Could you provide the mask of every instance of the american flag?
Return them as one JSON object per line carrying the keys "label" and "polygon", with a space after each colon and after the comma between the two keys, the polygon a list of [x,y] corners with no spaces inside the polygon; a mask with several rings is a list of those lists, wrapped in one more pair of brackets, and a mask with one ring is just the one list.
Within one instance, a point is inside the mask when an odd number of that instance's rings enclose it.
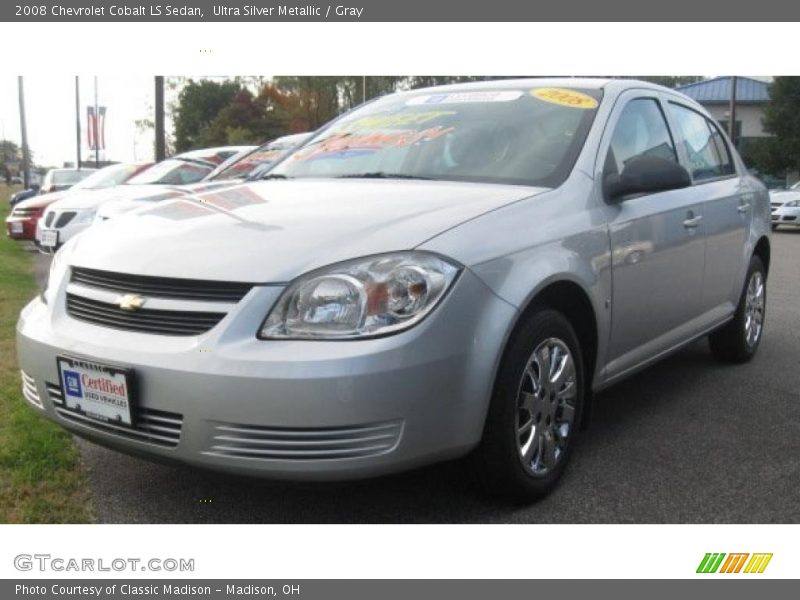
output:
{"label": "american flag", "polygon": [[97,117],[96,118],[94,106],[87,106],[87,129],[88,145],[91,150],[105,150],[105,138],[104,134],[106,107],[97,107]]}

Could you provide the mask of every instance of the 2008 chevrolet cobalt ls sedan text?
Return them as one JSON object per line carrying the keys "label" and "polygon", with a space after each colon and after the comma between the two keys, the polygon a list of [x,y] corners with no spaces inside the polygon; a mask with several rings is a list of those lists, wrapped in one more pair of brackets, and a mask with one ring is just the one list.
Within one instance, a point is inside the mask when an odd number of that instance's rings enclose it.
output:
{"label": "2008 chevrolet cobalt ls sedan text", "polygon": [[399,93],[370,103],[333,122],[276,166],[262,181],[172,200],[93,227],[55,255],[46,289],[22,311],[17,329],[24,396],[47,416],[80,436],[128,452],[244,474],[303,479],[338,479],[378,475],[475,452],[475,465],[495,488],[529,499],[549,492],[563,471],[593,393],[708,333],[713,354],[730,362],[751,359],[762,337],[770,243],[768,192],[748,172],[718,126],[697,103],[671,90],[636,81],[566,79],[489,82]]}

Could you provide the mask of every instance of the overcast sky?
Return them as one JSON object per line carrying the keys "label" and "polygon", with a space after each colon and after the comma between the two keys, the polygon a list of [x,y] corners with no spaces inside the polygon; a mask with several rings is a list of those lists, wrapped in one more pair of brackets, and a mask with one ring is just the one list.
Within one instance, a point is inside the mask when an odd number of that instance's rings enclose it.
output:
{"label": "overcast sky", "polygon": [[[36,164],[46,166],[60,166],[66,161],[74,162],[76,157],[75,102],[75,75],[54,75],[50,76],[25,76],[24,81],[28,139]],[[105,137],[107,159],[116,161],[153,160],[153,132],[137,132],[135,120],[152,117],[154,94],[154,80],[152,76],[98,76],[98,105],[107,107]],[[0,136],[20,144],[20,128],[17,77],[1,76],[0,83]],[[92,75],[80,76],[80,88],[82,139],[82,155],[85,161],[89,155],[86,133],[86,106],[94,103],[94,79]]]}

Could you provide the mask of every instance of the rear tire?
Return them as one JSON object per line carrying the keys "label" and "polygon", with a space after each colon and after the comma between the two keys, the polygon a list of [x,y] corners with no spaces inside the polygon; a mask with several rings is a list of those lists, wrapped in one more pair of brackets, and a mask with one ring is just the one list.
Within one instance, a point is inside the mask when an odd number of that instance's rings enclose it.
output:
{"label": "rear tire", "polygon": [[736,363],[748,362],[755,354],[762,338],[766,303],[766,273],[762,260],[757,256],[752,256],[744,286],[733,320],[709,335],[709,344],[712,352],[716,358],[725,362]]}
{"label": "rear tire", "polygon": [[529,501],[541,498],[552,490],[563,473],[572,451],[579,426],[585,393],[583,364],[580,343],[569,321],[556,310],[542,309],[529,317],[519,326],[510,339],[498,373],[481,444],[474,455],[481,478],[490,491],[518,501]]}

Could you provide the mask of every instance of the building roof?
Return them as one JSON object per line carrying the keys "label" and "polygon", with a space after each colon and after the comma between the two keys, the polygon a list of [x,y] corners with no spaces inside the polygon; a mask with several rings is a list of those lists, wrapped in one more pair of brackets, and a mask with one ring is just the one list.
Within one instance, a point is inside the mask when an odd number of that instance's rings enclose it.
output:
{"label": "building roof", "polygon": [[[695,83],[679,86],[675,89],[702,104],[721,104],[730,102],[732,77],[726,76],[706,80]],[[763,104],[769,102],[768,83],[766,82],[746,77],[736,77],[736,101],[740,104]]]}

